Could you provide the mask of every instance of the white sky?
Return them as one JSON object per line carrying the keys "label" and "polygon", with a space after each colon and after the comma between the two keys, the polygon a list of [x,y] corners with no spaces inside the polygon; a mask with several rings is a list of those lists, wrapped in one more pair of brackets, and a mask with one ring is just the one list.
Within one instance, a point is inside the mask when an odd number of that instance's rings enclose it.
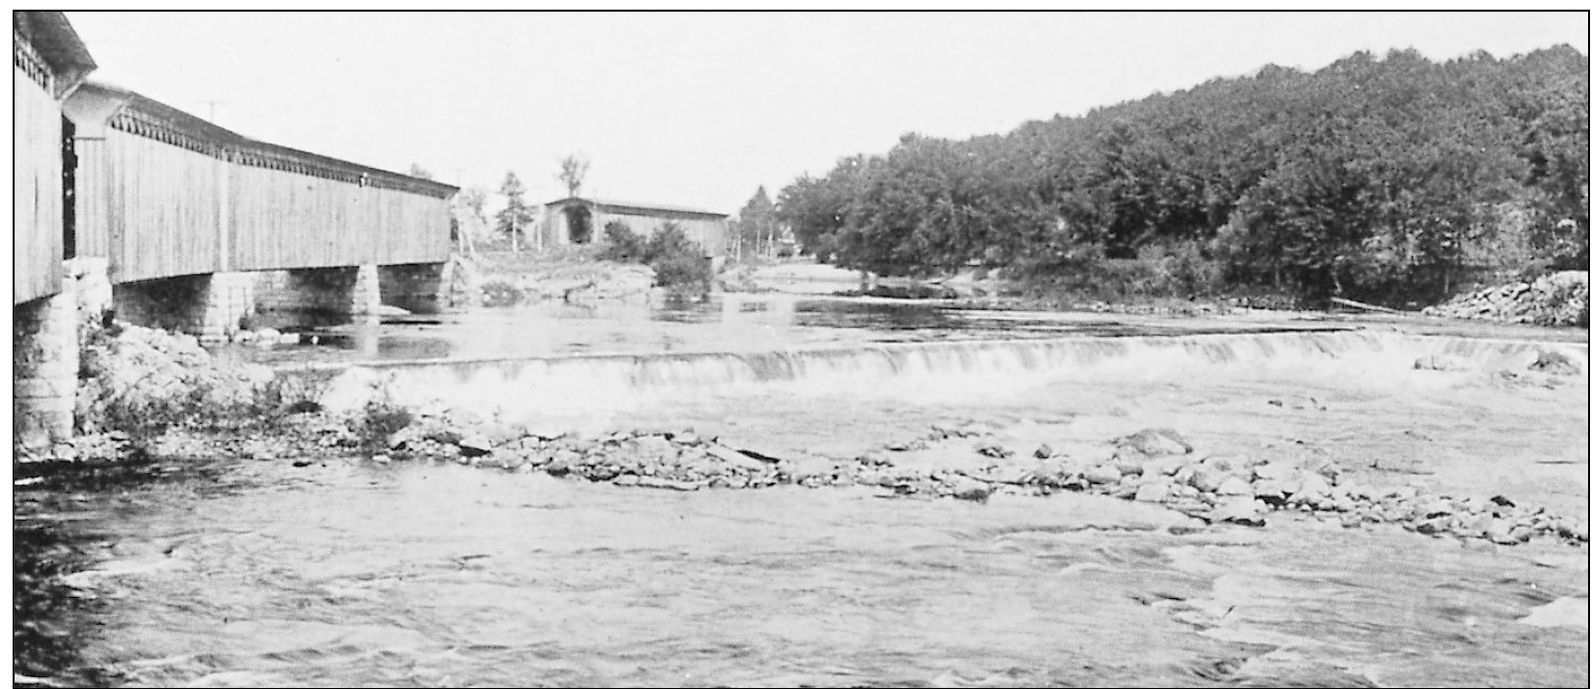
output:
{"label": "white sky", "polygon": [[249,136],[400,172],[417,162],[448,183],[496,187],[510,169],[528,186],[528,201],[545,202],[564,195],[555,177],[561,156],[580,152],[592,161],[583,195],[693,206],[734,214],[761,183],[771,195],[802,173],[822,174],[845,154],[885,152],[906,131],[957,138],[1009,131],[1022,123],[1192,86],[1213,77],[1243,75],[1269,63],[1314,70],[1354,51],[1414,47],[1431,59],[1446,59],[1482,49],[1500,58],[1565,42],[1588,54],[1588,18],[1584,12],[1532,13],[705,13],[124,13],[71,11],[67,14],[101,68],[93,75],[206,118],[214,107],[215,122]]}

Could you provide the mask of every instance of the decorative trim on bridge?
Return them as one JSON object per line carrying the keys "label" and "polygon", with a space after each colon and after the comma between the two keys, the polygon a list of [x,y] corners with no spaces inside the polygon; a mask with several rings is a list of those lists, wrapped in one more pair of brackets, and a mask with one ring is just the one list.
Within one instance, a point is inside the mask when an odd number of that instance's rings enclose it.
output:
{"label": "decorative trim on bridge", "polygon": [[52,76],[50,68],[44,60],[24,37],[14,30],[13,34],[14,56],[14,66],[20,69],[33,81],[47,91],[52,91]]}
{"label": "decorative trim on bridge", "polygon": [[154,140],[240,165],[288,172],[368,187],[388,189],[437,198],[447,198],[458,191],[458,187],[375,168],[249,138],[140,94],[104,84],[92,83],[84,88],[118,93],[128,101],[109,121],[108,125],[119,131]]}

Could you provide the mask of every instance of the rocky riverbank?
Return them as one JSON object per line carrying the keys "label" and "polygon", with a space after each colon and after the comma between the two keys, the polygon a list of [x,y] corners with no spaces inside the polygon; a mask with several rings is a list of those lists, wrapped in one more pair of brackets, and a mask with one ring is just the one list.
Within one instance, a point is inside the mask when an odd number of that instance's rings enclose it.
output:
{"label": "rocky riverbank", "polygon": [[1563,271],[1540,277],[1530,282],[1519,282],[1501,285],[1458,296],[1442,304],[1424,309],[1424,314],[1453,318],[1488,320],[1546,326],[1562,326],[1589,327],[1589,271]]}
{"label": "rocky riverbank", "polygon": [[886,444],[848,459],[807,455],[778,457],[691,430],[632,429],[586,436],[467,420],[444,413],[406,417],[397,428],[380,436],[369,436],[371,462],[454,462],[500,471],[545,473],[553,476],[630,487],[683,491],[757,489],[785,485],[813,488],[860,486],[875,488],[881,497],[986,501],[1004,494],[1092,493],[1157,504],[1202,521],[1262,527],[1274,513],[1318,515],[1351,529],[1389,523],[1420,534],[1484,540],[1507,546],[1549,537],[1577,545],[1588,541],[1586,528],[1535,506],[1498,494],[1454,495],[1435,493],[1420,486],[1363,483],[1332,462],[1309,462],[1280,458],[1217,455],[1201,452],[1174,429],[1150,428],[1065,454],[1044,441],[1025,444],[999,440],[998,429],[982,424],[934,425],[921,437]]}

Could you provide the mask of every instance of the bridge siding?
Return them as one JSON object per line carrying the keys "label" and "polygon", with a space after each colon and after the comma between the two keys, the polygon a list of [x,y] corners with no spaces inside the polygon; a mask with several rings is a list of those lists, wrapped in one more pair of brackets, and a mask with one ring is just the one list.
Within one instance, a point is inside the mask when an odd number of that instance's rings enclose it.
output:
{"label": "bridge siding", "polygon": [[[107,203],[111,274],[114,282],[127,282],[172,276],[206,273],[220,269],[220,187],[215,158],[122,131],[110,130],[106,137],[107,151],[104,161],[113,172]],[[80,171],[98,175],[99,171],[90,169],[80,163]]]}
{"label": "bridge siding", "polygon": [[14,65],[13,94],[13,205],[13,303],[18,304],[61,292],[63,273],[63,240],[61,160],[61,111],[59,102],[20,68]]}
{"label": "bridge siding", "polygon": [[448,199],[232,162],[109,127],[103,141],[79,139],[79,249],[87,255],[109,255],[112,281],[118,283],[198,273],[383,264],[443,262],[450,250]]}

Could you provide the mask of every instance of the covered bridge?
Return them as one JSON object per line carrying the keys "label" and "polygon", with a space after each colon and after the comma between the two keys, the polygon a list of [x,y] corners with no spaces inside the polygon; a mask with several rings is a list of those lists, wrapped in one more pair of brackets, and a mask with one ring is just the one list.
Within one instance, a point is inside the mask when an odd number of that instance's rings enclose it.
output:
{"label": "covered bridge", "polygon": [[247,138],[131,90],[93,82],[84,85],[65,105],[74,126],[77,182],[75,240],[78,254],[108,256],[111,280],[116,283],[215,272],[443,262],[451,249],[449,200],[456,187]]}
{"label": "covered bridge", "polygon": [[545,204],[539,239],[543,247],[604,242],[604,227],[611,222],[621,221],[633,232],[644,237],[650,236],[669,223],[676,223],[690,239],[703,247],[705,257],[718,258],[725,256],[728,214],[675,206],[570,197]]}
{"label": "covered bridge", "polygon": [[14,79],[13,84],[13,305],[60,293],[67,250],[64,209],[71,189],[63,184],[63,146],[70,145],[69,125],[62,116],[62,101],[72,94],[96,65],[88,50],[61,12],[13,12]]}

